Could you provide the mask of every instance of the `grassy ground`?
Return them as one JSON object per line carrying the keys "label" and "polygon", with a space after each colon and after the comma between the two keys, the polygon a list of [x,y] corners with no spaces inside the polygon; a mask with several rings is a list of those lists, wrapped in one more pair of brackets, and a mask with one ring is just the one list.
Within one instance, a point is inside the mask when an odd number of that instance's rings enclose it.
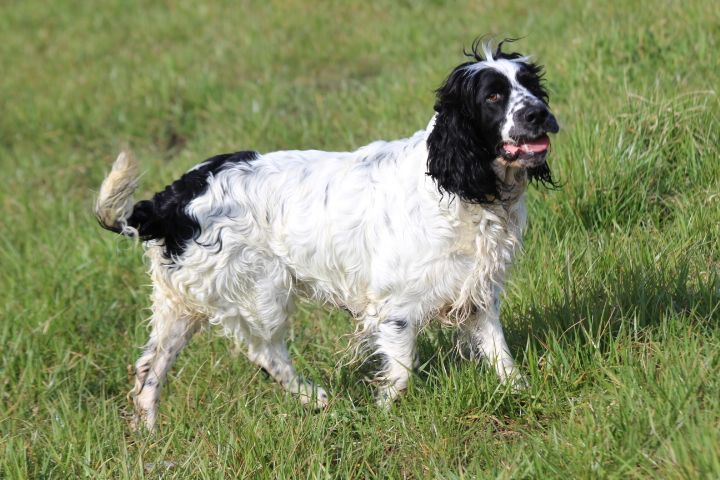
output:
{"label": "grassy ground", "polygon": [[[180,1],[39,2],[34,0],[0,5],[0,166],[0,352],[0,478],[325,478],[529,478],[716,478],[720,476],[720,251],[720,105],[717,94],[720,11],[711,0],[603,2],[560,0],[552,6],[525,1],[499,2],[329,2],[319,7],[296,1],[215,3]],[[420,340],[424,364],[405,397],[388,413],[375,408],[361,371],[354,367],[335,368],[352,327],[346,316],[302,304],[292,334],[292,348],[300,369],[329,388],[335,399],[329,412],[306,412],[237,353],[230,342],[213,333],[198,336],[177,363],[165,395],[159,433],[150,439],[128,431],[128,366],[146,337],[148,290],[140,248],[98,228],[90,213],[94,193],[121,144],[130,143],[146,168],[141,194],[151,193],[209,154],[240,149],[324,148],[346,150],[379,138],[401,138],[424,126],[432,114],[433,91],[476,35],[486,33],[528,37],[516,46],[546,64],[554,109],[565,130],[556,138],[550,164],[565,186],[558,191],[532,190],[529,195],[530,229],[502,307],[511,348],[533,385],[526,392],[510,394],[486,367],[463,363],[452,353],[450,332],[432,327]]]}

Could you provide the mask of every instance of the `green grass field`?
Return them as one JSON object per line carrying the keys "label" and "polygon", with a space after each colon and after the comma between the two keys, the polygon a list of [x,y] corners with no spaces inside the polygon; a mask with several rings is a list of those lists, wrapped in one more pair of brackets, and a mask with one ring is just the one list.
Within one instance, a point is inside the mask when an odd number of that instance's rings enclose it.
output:
{"label": "green grass field", "polygon": [[[712,0],[603,2],[474,2],[436,1],[328,2],[318,6],[298,1],[204,3],[189,1],[31,1],[0,5],[0,352],[0,478],[716,478],[720,475],[720,103],[717,96],[720,38],[720,10]],[[152,193],[210,154],[245,149],[264,151],[292,148],[351,149],[377,139],[402,138],[425,126],[432,114],[433,92],[477,34],[527,37],[515,46],[545,64],[553,108],[564,129],[555,139],[550,164],[563,185],[557,192],[534,188],[529,193],[530,224],[523,257],[517,262],[504,299],[503,315],[508,341],[532,387],[518,394],[500,386],[490,368],[461,361],[454,352],[451,331],[430,327],[421,338],[422,365],[407,393],[389,412],[374,407],[365,369],[344,363],[352,323],[344,314],[301,303],[290,342],[299,370],[327,387],[334,398],[328,412],[308,412],[248,362],[232,343],[213,331],[197,336],[178,361],[165,391],[160,428],[155,436],[135,435],[128,427],[130,377],[127,370],[145,341],[149,286],[138,245],[99,229],[91,213],[95,192],[121,146],[131,144],[145,168],[138,198]]]}

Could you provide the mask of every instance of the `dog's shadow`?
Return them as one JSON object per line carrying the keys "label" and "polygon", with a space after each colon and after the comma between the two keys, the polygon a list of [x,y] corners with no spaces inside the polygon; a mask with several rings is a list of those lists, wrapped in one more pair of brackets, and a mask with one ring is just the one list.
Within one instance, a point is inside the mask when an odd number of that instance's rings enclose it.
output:
{"label": "dog's shadow", "polygon": [[[690,268],[685,266],[675,269],[647,265],[638,269],[621,268],[609,275],[609,279],[601,284],[579,286],[571,283],[559,296],[532,301],[523,308],[514,308],[511,301],[505,302],[501,314],[507,341],[512,354],[521,367],[527,361],[528,349],[532,347],[541,357],[546,348],[548,338],[555,338],[568,345],[587,344],[589,348],[605,350],[623,326],[639,331],[656,328],[666,319],[679,316],[690,322],[708,324],[716,319],[720,306],[720,278],[716,272],[698,274],[690,272]],[[457,338],[453,332],[441,327],[434,327],[425,335],[421,335],[418,344],[422,365],[416,376],[425,381],[435,373],[446,368],[447,362],[460,362],[462,356],[457,347]]]}

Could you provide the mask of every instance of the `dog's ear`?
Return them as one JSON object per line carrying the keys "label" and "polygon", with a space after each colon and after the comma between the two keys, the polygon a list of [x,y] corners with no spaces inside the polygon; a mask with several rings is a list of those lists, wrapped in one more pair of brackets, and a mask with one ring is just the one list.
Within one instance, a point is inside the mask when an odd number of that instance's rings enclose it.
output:
{"label": "dog's ear", "polygon": [[536,182],[548,188],[553,189],[559,188],[560,185],[553,179],[551,171],[547,163],[543,163],[543,164],[536,167],[531,168],[527,169],[528,180],[531,182]]}
{"label": "dog's ear", "polygon": [[549,95],[545,83],[544,74],[544,68],[542,65],[528,61],[521,62],[521,67],[517,75],[519,82],[535,96],[543,101],[547,105],[549,105]]}
{"label": "dog's ear", "polygon": [[435,108],[437,113],[434,125],[427,141],[428,153],[427,172],[435,181],[440,192],[459,196],[462,200],[473,203],[491,203],[497,196],[496,176],[490,165],[494,157],[493,147],[485,144],[481,135],[482,127],[478,122],[473,108],[476,102],[477,84],[462,65],[454,70],[437,92]]}

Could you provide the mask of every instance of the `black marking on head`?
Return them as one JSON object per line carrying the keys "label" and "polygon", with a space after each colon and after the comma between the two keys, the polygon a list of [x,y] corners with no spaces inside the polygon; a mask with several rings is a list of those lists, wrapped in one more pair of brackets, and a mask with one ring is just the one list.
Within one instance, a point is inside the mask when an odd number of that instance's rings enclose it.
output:
{"label": "black marking on head", "polygon": [[490,69],[471,74],[465,68],[468,64],[463,64],[455,69],[437,92],[435,108],[437,115],[434,127],[428,138],[428,174],[436,180],[439,191],[459,196],[463,200],[474,203],[491,203],[498,195],[495,175],[490,164],[496,157],[496,145],[499,140],[500,125],[504,117],[506,99],[502,105],[489,105],[483,110],[484,91],[503,90],[506,98],[510,88],[510,82],[499,73]]}
{"label": "black marking on head", "polygon": [[545,87],[544,68],[542,65],[524,62],[525,63],[520,64],[520,67],[516,74],[516,80],[532,94],[537,98],[541,100],[547,105],[549,104],[549,95]]}
{"label": "black marking on head", "polygon": [[[490,203],[499,198],[498,180],[492,168],[493,161],[501,156],[502,134],[501,130],[506,117],[512,85],[506,75],[493,68],[473,70],[473,66],[486,60],[481,53],[481,42],[479,38],[473,44],[470,51],[463,52],[473,60],[457,66],[437,91],[435,124],[427,140],[428,152],[427,174],[435,179],[439,192],[457,196],[468,203]],[[543,71],[541,66],[528,62],[518,62],[519,68],[516,78],[528,91],[547,104],[548,96],[543,84]],[[547,163],[527,170],[528,178],[547,185],[554,185]],[[524,56],[516,52],[507,53],[502,51],[503,44],[511,42],[515,39],[507,39],[499,43],[493,58],[497,60],[519,60]]]}
{"label": "black marking on head", "polygon": [[160,192],[156,193],[151,200],[141,201],[135,204],[132,214],[128,220],[128,224],[137,229],[142,240],[162,240],[165,248],[164,255],[169,260],[181,256],[189,241],[197,239],[201,232],[201,228],[197,220],[187,214],[186,207],[194,199],[203,194],[207,190],[209,177],[215,175],[227,166],[244,162],[249,162],[257,158],[257,152],[246,151],[229,154],[222,154],[209,159],[193,170],[186,173],[179,179]]}

